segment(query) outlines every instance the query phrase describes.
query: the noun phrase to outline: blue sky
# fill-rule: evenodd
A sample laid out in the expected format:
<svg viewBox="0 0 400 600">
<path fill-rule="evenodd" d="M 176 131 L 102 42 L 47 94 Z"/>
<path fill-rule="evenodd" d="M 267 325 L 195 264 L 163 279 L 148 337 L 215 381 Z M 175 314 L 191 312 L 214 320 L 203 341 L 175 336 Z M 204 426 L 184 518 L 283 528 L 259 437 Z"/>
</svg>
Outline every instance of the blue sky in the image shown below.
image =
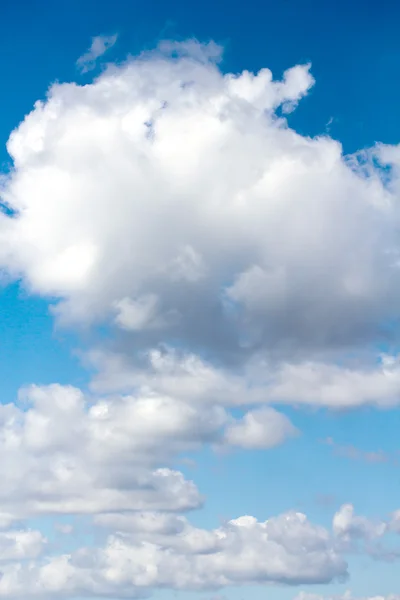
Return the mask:
<svg viewBox="0 0 400 600">
<path fill-rule="evenodd" d="M 349 592 L 354 599 L 400 594 L 396 575 L 400 541 L 399 469 L 400 383 L 397 350 L 399 341 L 398 318 L 398 214 L 400 158 L 398 5 L 392 0 L 375 3 L 285 0 L 281 2 L 211 3 L 68 0 L 57 1 L 4 2 L 0 12 L 0 42 L 3 89 L 0 122 L 3 200 L 17 215 L 0 219 L 0 265 L 4 282 L 0 297 L 1 443 L 6 467 L 0 473 L 5 491 L 0 497 L 0 560 L 4 565 L 1 598 L 121 598 L 150 591 L 154 598 L 321 600 Z M 137 525 L 137 513 L 160 519 L 186 519 L 183 533 L 166 534 Z M 227 521 L 251 514 L 261 524 L 272 518 L 272 542 L 255 529 L 245 533 Z M 348 169 L 343 157 L 363 149 L 375 164 L 367 178 Z M 273 518 L 293 512 L 307 515 L 312 531 Z M 109 48 L 90 63 L 77 60 L 88 52 L 94 37 Z M 206 53 L 210 40 L 223 47 L 223 60 L 218 64 Z M 176 469 L 182 478 L 178 486 L 168 474 L 160 485 L 156 468 Z M 277 85 L 261 74 L 256 82 L 242 72 L 270 68 Z M 136 570 L 146 564 L 158 573 L 144 583 Z M 206 538 L 213 548 L 197 552 L 194 540 Z M 391 167 L 388 189 L 379 183 L 381 171 Z M 118 557 L 107 535 L 126 544 Z M 214 530 L 220 528 L 229 544 L 220 549 Z M 160 555 L 143 553 L 146 543 L 161 548 Z M 25 554 L 17 554 L 18 535 L 25 536 Z M 72 553 L 68 566 L 56 561 L 62 553 Z M 235 556 L 244 573 L 233 576 Z M 18 586 L 11 576 L 21 563 Z M 343 516 L 347 505 L 355 507 L 349 519 Z M 91 564 L 82 546 L 95 556 Z M 276 114 L 287 120 L 276 126 Z M 227 315 L 226 301 L 236 310 Z"/>
<path fill-rule="evenodd" d="M 48 2 L 5 2 L 2 9 L 1 38 L 4 79 L 14 92 L 3 99 L 4 107 L 1 122 L 2 142 L 7 140 L 10 128 L 16 126 L 35 101 L 43 96 L 50 82 L 75 79 L 75 60 L 87 46 L 88 38 L 99 33 L 120 32 L 120 40 L 113 57 L 118 58 L 153 46 L 162 38 L 184 39 L 193 36 L 203 40 L 214 39 L 227 47 L 225 63 L 227 70 L 239 71 L 245 68 L 258 69 L 267 65 L 278 75 L 290 65 L 311 61 L 318 86 L 296 116 L 296 124 L 306 133 L 320 133 L 332 117 L 331 132 L 351 151 L 378 141 L 393 143 L 398 141 L 399 126 L 396 122 L 398 86 L 396 76 L 399 57 L 399 43 L 397 37 L 397 6 L 390 0 L 381 1 L 378 8 L 371 3 L 347 2 L 340 0 L 330 3 L 313 0 L 289 0 L 279 3 L 250 1 L 245 7 L 222 1 L 217 3 L 155 2 L 142 3 L 116 0 L 111 9 L 104 2 L 67 0 L 56 5 Z"/>
</svg>

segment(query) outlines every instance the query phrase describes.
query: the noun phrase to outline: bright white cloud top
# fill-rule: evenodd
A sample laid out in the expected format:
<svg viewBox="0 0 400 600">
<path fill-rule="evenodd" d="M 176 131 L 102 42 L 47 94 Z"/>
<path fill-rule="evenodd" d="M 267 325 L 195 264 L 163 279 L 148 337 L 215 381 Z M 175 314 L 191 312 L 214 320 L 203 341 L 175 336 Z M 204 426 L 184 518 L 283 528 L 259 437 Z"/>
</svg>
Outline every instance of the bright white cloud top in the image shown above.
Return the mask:
<svg viewBox="0 0 400 600">
<path fill-rule="evenodd" d="M 62 84 L 51 87 L 47 101 L 39 104 L 11 136 L 8 145 L 15 169 L 4 184 L 3 199 L 17 214 L 14 219 L 2 218 L 0 252 L 1 263 L 17 276 L 22 276 L 33 292 L 59 297 L 58 315 L 66 322 L 111 318 L 124 330 L 135 331 L 140 342 L 178 339 L 184 344 L 220 355 L 247 353 L 257 349 L 319 349 L 368 342 L 378 334 L 383 322 L 398 316 L 398 212 L 395 191 L 382 184 L 379 169 L 363 169 L 342 156 L 340 144 L 327 137 L 311 139 L 298 135 L 276 116 L 276 108 L 295 105 L 314 83 L 307 65 L 288 69 L 282 82 L 275 82 L 267 68 L 256 74 L 224 75 L 202 47 L 195 44 L 195 58 L 187 46 L 176 60 L 160 52 L 149 53 L 120 67 L 110 67 L 91 85 Z M 398 158 L 390 149 L 376 148 L 372 154 L 384 162 Z"/>
<path fill-rule="evenodd" d="M 400 404 L 400 370 L 397 357 L 386 355 L 377 360 L 373 352 L 385 327 L 400 316 L 399 178 L 400 154 L 398 148 L 379 146 L 353 157 L 344 157 L 340 144 L 327 136 L 306 139 L 288 127 L 285 118 L 314 84 L 309 65 L 294 66 L 277 82 L 267 68 L 257 73 L 225 74 L 219 66 L 220 50 L 215 44 L 169 43 L 118 66 L 110 66 L 89 85 L 56 84 L 10 136 L 8 147 L 14 167 L 2 180 L 1 197 L 8 210 L 0 217 L 0 265 L 11 279 L 21 279 L 29 292 L 51 299 L 58 324 L 68 327 L 109 326 L 114 347 L 98 346 L 85 353 L 84 362 L 96 370 L 89 393 L 69 386 L 34 386 L 23 391 L 17 404 L 0 405 L 0 450 L 7 460 L 0 463 L 0 598 L 142 597 L 159 587 L 180 590 L 214 590 L 232 585 L 270 583 L 296 585 L 341 581 L 348 576 L 347 555 L 357 551 L 386 560 L 385 537 L 399 534 L 397 514 L 376 523 L 355 514 L 352 505 L 345 505 L 335 514 L 331 529 L 312 523 L 302 512 L 292 511 L 261 521 L 246 515 L 209 530 L 195 527 L 182 513 L 203 505 L 202 492 L 172 465 L 176 459 L 209 445 L 217 451 L 270 449 L 301 433 L 276 405 L 309 405 L 338 409 L 364 406 L 391 407 Z M 45 534 L 29 528 L 29 518 L 83 515 L 103 538 L 105 543 L 59 555 L 49 551 Z M 84 68 L 116 41 L 109 38 L 96 42 L 81 63 Z M 349 351 L 358 356 L 350 365 L 343 358 Z M 320 599 L 303 593 L 297 599 Z"/>
</svg>

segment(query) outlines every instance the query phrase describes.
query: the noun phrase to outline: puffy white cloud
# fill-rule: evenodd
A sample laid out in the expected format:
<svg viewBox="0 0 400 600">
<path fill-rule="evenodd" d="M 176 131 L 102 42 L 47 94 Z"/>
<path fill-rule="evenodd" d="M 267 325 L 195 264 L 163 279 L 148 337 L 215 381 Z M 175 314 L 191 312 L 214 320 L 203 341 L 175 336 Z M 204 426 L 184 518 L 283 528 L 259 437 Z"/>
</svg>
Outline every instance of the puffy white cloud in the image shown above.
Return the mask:
<svg viewBox="0 0 400 600">
<path fill-rule="evenodd" d="M 117 41 L 118 36 L 115 34 L 109 36 L 101 35 L 93 37 L 89 49 L 83 55 L 79 57 L 76 63 L 79 70 L 83 73 L 85 73 L 95 68 L 97 59 L 104 55 Z"/>
<path fill-rule="evenodd" d="M 145 595 L 157 586 L 179 589 L 215 589 L 234 584 L 269 583 L 303 584 L 327 582 L 345 577 L 348 569 L 343 554 L 353 550 L 352 543 L 359 539 L 372 542 L 395 530 L 396 514 L 388 521 L 374 522 L 354 514 L 352 505 L 343 506 L 333 519 L 333 533 L 309 522 L 304 514 L 292 512 L 261 522 L 247 516 L 228 522 L 213 530 L 195 528 L 185 517 L 171 512 L 195 507 L 202 501 L 197 489 L 180 474 L 160 465 L 181 450 L 214 439 L 220 428 L 227 428 L 223 438 L 227 442 L 248 447 L 270 446 L 273 434 L 282 424 L 273 409 L 254 410 L 239 423 L 232 423 L 222 409 L 196 411 L 195 406 L 160 396 L 115 396 L 101 400 L 87 399 L 78 389 L 59 386 L 30 388 L 20 395 L 20 406 L 0 405 L 0 450 L 7 460 L 0 463 L 0 501 L 5 521 L 43 514 L 84 513 L 94 516 L 94 526 L 110 533 L 104 546 L 78 549 L 70 554 L 33 561 L 46 542 L 38 532 L 20 531 L 0 531 L 0 560 L 5 560 L 0 581 L 0 597 L 133 597 Z M 376 558 L 386 558 L 386 554 L 371 547 L 367 551 Z M 273 444 L 280 441 L 281 433 L 273 439 Z M 30 563 L 17 561 L 32 558 Z"/>
<path fill-rule="evenodd" d="M 3 215 L 0 224 L 0 262 L 15 277 L 22 276 L 27 286 L 36 293 L 58 298 L 57 314 L 66 322 L 84 322 L 116 318 L 116 324 L 136 333 L 129 343 L 136 348 L 154 347 L 160 341 L 189 346 L 192 351 L 204 350 L 222 360 L 247 355 L 263 348 L 276 352 L 307 351 L 351 345 L 376 339 L 383 321 L 398 316 L 398 202 L 371 166 L 366 177 L 356 162 L 344 160 L 339 143 L 327 137 L 311 139 L 297 134 L 273 113 L 279 105 L 291 109 L 313 84 L 308 65 L 291 68 L 276 82 L 267 68 L 258 73 L 224 74 L 215 63 L 217 48 L 193 43 L 168 45 L 109 69 L 90 85 L 54 84 L 45 102 L 40 102 L 12 134 L 7 145 L 15 166 L 3 185 L 2 198 L 14 212 L 13 218 Z M 382 148 L 375 153 L 390 161 Z"/>
<path fill-rule="evenodd" d="M 341 542 L 362 539 L 370 541 L 380 538 L 389 531 L 395 515 L 386 522 L 374 523 L 365 517 L 355 516 L 352 505 L 345 505 L 335 515 L 333 521 L 333 535 L 325 528 L 311 523 L 303 513 L 289 512 L 262 522 L 248 515 L 226 522 L 216 529 L 208 530 L 195 527 L 184 517 L 170 513 L 127 511 L 110 512 L 97 515 L 94 520 L 95 525 L 110 532 L 104 545 L 94 548 L 82 548 L 61 556 L 49 556 L 44 560 L 25 563 L 13 562 L 19 558 L 34 558 L 41 550 L 44 540 L 37 532 L 9 532 L 0 538 L 0 553 L 8 562 L 2 566 L 2 577 L 0 581 L 0 597 L 10 598 L 21 597 L 53 598 L 58 597 L 102 597 L 117 598 L 145 596 L 157 587 L 187 590 L 219 589 L 228 586 L 242 584 L 280 583 L 292 585 L 328 582 L 347 578 L 347 566 L 343 553 L 352 551 L 352 547 Z M 295 600 L 354 600 L 348 591 L 342 596 L 321 596 L 300 592 Z M 19 538 L 25 542 L 19 541 L 17 551 L 10 549 L 9 539 L 14 540 Z M 397 600 L 396 595 L 389 595 L 382 600 Z M 380 595 L 358 600 L 380 600 Z"/>
<path fill-rule="evenodd" d="M 181 551 L 181 569 L 167 568 L 164 575 L 170 581 L 163 584 L 175 587 L 217 587 L 234 583 L 273 581 L 293 584 L 303 581 L 329 581 L 333 578 L 346 576 L 347 570 L 346 563 L 335 551 L 331 537 L 325 529 L 311 524 L 302 513 L 288 513 L 261 523 L 257 522 L 256 518 L 247 516 L 229 522 L 217 529 L 209 532 L 193 528 L 185 522 L 182 531 L 168 540 L 166 536 L 145 544 L 146 548 L 162 546 L 163 559 L 172 561 L 179 565 L 178 555 Z M 126 538 L 124 543 L 127 553 L 136 547 L 133 539 Z M 142 527 L 139 538 L 147 540 Z"/>
<path fill-rule="evenodd" d="M 53 385 L 45 388 L 33 387 L 27 390 L 21 398 L 22 406 L 0 405 L 0 452 L 8 459 L 0 462 L 0 505 L 5 523 L 37 514 L 66 513 L 93 513 L 112 510 L 185 510 L 201 505 L 202 499 L 194 483 L 185 480 L 182 474 L 169 468 L 168 464 L 176 452 L 194 447 L 213 436 L 225 417 L 217 409 L 202 416 L 189 406 L 184 406 L 167 398 L 145 398 L 122 397 L 89 402 L 78 389 Z"/>
<path fill-rule="evenodd" d="M 242 423 L 236 423 L 223 408 L 211 404 L 206 408 L 150 392 L 141 394 L 88 399 L 76 388 L 53 385 L 45 387 L 32 386 L 21 393 L 19 405 L 0 405 L 0 451 L 8 460 L 0 462 L 0 477 L 2 484 L 0 491 L 1 523 L 6 527 L 15 519 L 37 514 L 60 513 L 92 513 L 120 510 L 185 510 L 199 506 L 203 500 L 193 482 L 185 480 L 182 474 L 170 468 L 171 462 L 185 451 L 198 450 L 203 444 L 236 445 L 244 447 L 268 447 L 278 444 L 295 429 L 284 416 L 271 409 L 248 414 Z"/>
<path fill-rule="evenodd" d="M 248 583 L 278 582 L 288 584 L 326 582 L 347 576 L 347 565 L 343 558 L 335 551 L 332 538 L 325 529 L 311 524 L 303 514 L 292 512 L 260 523 L 253 517 L 245 516 L 229 522 L 217 529 L 209 531 L 194 528 L 184 519 L 170 516 L 145 515 L 141 517 L 116 515 L 115 519 L 102 517 L 103 523 L 130 531 L 109 536 L 105 545 L 100 548 L 83 548 L 69 555 L 51 558 L 44 564 L 33 563 L 28 566 L 8 566 L 0 580 L 0 597 L 17 597 L 29 592 L 30 596 L 43 598 L 65 596 L 135 597 L 144 595 L 156 586 L 177 589 L 216 589 L 229 585 Z"/>
<path fill-rule="evenodd" d="M 278 412 L 271 408 L 262 408 L 246 413 L 242 419 L 228 426 L 225 433 L 225 441 L 230 445 L 250 449 L 270 448 L 281 443 L 287 438 L 295 435 L 297 431 L 286 416 Z"/>
</svg>

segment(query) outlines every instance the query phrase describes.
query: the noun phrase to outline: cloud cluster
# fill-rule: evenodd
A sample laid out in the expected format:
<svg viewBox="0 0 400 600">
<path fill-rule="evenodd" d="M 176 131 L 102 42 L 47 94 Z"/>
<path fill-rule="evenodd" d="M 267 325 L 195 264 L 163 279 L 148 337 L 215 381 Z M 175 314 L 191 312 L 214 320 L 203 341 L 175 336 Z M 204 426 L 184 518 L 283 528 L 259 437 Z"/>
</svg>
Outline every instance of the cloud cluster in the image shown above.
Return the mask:
<svg viewBox="0 0 400 600">
<path fill-rule="evenodd" d="M 347 577 L 345 553 L 353 551 L 359 540 L 368 541 L 367 551 L 376 558 L 387 558 L 382 551 L 380 557 L 371 544 L 388 533 L 398 531 L 398 516 L 395 512 L 389 521 L 374 522 L 355 514 L 352 505 L 345 505 L 334 515 L 332 532 L 311 523 L 303 513 L 290 512 L 260 523 L 249 515 L 230 521 L 213 530 L 196 529 L 180 512 L 201 506 L 202 498 L 195 485 L 168 465 L 176 455 L 205 443 L 216 443 L 253 448 L 266 447 L 281 442 L 283 435 L 292 435 L 294 430 L 285 417 L 270 408 L 258 409 L 235 421 L 219 406 L 200 411 L 180 400 L 154 395 L 87 398 L 76 388 L 54 385 L 46 387 L 32 387 L 22 391 L 17 405 L 0 405 L 0 451 L 8 460 L 0 462 L 1 504 L 0 561 L 4 562 L 1 568 L 0 597 L 34 597 L 53 598 L 58 595 L 120 597 L 141 596 L 157 586 L 179 589 L 216 589 L 233 584 L 270 583 L 302 584 L 327 582 Z M 81 514 L 93 518 L 93 527 L 109 533 L 105 544 L 96 548 L 81 548 L 64 555 L 39 558 L 47 542 L 38 531 L 12 529 L 16 521 L 51 515 Z"/>
<path fill-rule="evenodd" d="M 0 584 L 0 597 L 23 597 L 25 593 L 35 597 L 51 598 L 55 595 L 74 597 L 79 595 L 124 598 L 145 596 L 154 587 L 194 590 L 218 589 L 228 585 L 251 583 L 283 583 L 293 585 L 304 583 L 322 583 L 347 576 L 346 561 L 335 551 L 333 537 L 323 528 L 311 524 L 303 514 L 292 512 L 260 523 L 253 517 L 245 516 L 229 522 L 217 529 L 210 531 L 194 528 L 182 517 L 144 513 L 140 515 L 105 514 L 97 518 L 98 525 L 118 531 L 109 536 L 103 548 L 82 548 L 72 554 L 51 558 L 24 566 L 12 564 L 5 567 Z"/>
<path fill-rule="evenodd" d="M 47 387 L 33 386 L 22 391 L 18 404 L 0 405 L 0 453 L 8 459 L 0 462 L 0 478 L 2 482 L 0 493 L 1 518 L 11 520 L 52 513 L 80 513 L 91 514 L 113 510 L 186 510 L 200 506 L 203 500 L 193 482 L 185 480 L 181 473 L 170 468 L 174 459 L 186 451 L 198 450 L 203 444 L 214 444 L 220 447 L 267 448 L 278 444 L 296 431 L 285 416 L 270 408 L 248 413 L 241 419 L 233 419 L 221 406 L 208 406 L 207 410 L 171 397 L 151 394 L 88 398 L 77 388 L 52 385 Z"/>
<path fill-rule="evenodd" d="M 270 408 L 265 408 L 247 412 L 242 420 L 231 425 L 227 429 L 225 435 L 225 441 L 230 445 L 250 449 L 258 449 L 272 447 L 279 444 L 289 437 L 296 435 L 297 431 L 286 416 Z"/>
<path fill-rule="evenodd" d="M 334 515 L 332 531 L 311 523 L 304 514 L 292 511 L 262 522 L 251 516 L 244 516 L 226 522 L 216 529 L 208 530 L 195 527 L 184 517 L 170 512 L 128 511 L 101 512 L 94 519 L 94 525 L 108 534 L 104 545 L 96 547 L 82 547 L 68 554 L 32 560 L 25 565 L 14 561 L 20 558 L 37 559 L 45 541 L 38 532 L 17 532 L 13 535 L 6 533 L 0 535 L 1 560 L 4 556 L 8 563 L 3 566 L 0 582 L 0 597 L 14 598 L 30 596 L 39 598 L 70 597 L 144 597 L 155 587 L 170 588 L 178 590 L 216 590 L 230 585 L 272 583 L 292 585 L 323 583 L 345 580 L 349 574 L 344 554 L 354 551 L 350 543 L 360 539 L 372 541 L 383 537 L 397 520 L 396 514 L 386 522 L 374 523 L 365 517 L 356 516 L 352 505 L 345 505 Z M 300 593 L 295 600 L 317 600 L 321 597 Z M 353 597 L 348 593 L 342 600 L 349 600 Z M 3 551 L 3 538 L 8 541 Z"/>
<path fill-rule="evenodd" d="M 155 395 L 86 398 L 79 389 L 55 385 L 46 387 L 31 387 L 21 393 L 18 405 L 0 405 L 0 451 L 8 459 L 0 463 L 1 491 L 0 571 L 0 598 L 31 597 L 46 598 L 65 597 L 142 597 L 155 587 L 198 590 L 217 589 L 234 584 L 283 583 L 293 585 L 341 580 L 348 576 L 346 554 L 356 551 L 361 540 L 366 552 L 378 559 L 392 558 L 394 554 L 375 544 L 389 533 L 399 533 L 399 516 L 395 512 L 389 520 L 375 522 L 355 514 L 352 505 L 344 505 L 333 517 L 332 532 L 310 522 L 303 513 L 291 512 L 260 522 L 248 515 L 225 523 L 213 530 L 196 528 L 180 513 L 202 505 L 202 498 L 195 485 L 169 466 L 174 457 L 184 451 L 212 441 L 247 448 L 267 447 L 282 441 L 282 435 L 292 435 L 295 431 L 285 418 L 271 408 L 258 409 L 235 421 L 219 406 L 199 411 L 179 400 Z M 34 517 L 80 514 L 92 519 L 92 528 L 108 533 L 104 545 L 73 550 L 67 554 L 41 556 L 47 542 L 39 531 L 15 528 L 15 523 Z"/>
<path fill-rule="evenodd" d="M 377 523 L 356 515 L 351 505 L 344 505 L 334 517 L 332 531 L 311 523 L 303 513 L 291 512 L 261 522 L 247 515 L 210 530 L 196 528 L 180 513 L 200 507 L 204 499 L 194 483 L 173 467 L 175 459 L 206 444 L 219 448 L 268 449 L 297 434 L 295 426 L 272 405 L 313 405 L 339 409 L 367 405 L 389 407 L 399 404 L 400 372 L 398 357 L 365 358 L 359 347 L 373 347 L 399 316 L 399 216 L 398 149 L 380 146 L 352 157 L 344 157 L 339 143 L 327 137 L 307 138 L 288 128 L 285 117 L 314 84 L 309 65 L 294 66 L 276 81 L 269 70 L 227 74 L 218 65 L 222 50 L 214 44 L 169 43 L 118 66 L 111 66 L 89 85 L 55 84 L 11 135 L 7 146 L 14 166 L 1 180 L 0 267 L 10 278 L 19 279 L 30 292 L 49 298 L 59 325 L 87 327 L 106 324 L 112 340 L 81 354 L 94 374 L 90 395 L 70 386 L 33 386 L 23 391 L 17 403 L 0 407 L 0 471 L 0 598 L 143 597 L 157 587 L 193 590 L 212 590 L 235 584 L 280 583 L 293 585 L 330 582 L 348 576 L 345 554 L 361 547 L 375 558 L 386 556 L 376 542 L 399 530 L 398 514 Z M 47 543 L 42 534 L 16 522 L 50 515 L 84 515 L 96 532 L 108 533 L 104 544 L 59 555 L 41 555 Z M 86 72 L 117 38 L 94 38 L 89 52 L 78 60 L 78 66 Z M 351 364 L 344 359 L 351 350 L 360 359 Z M 391 177 L 382 177 L 382 166 L 392 165 Z"/>
</svg>

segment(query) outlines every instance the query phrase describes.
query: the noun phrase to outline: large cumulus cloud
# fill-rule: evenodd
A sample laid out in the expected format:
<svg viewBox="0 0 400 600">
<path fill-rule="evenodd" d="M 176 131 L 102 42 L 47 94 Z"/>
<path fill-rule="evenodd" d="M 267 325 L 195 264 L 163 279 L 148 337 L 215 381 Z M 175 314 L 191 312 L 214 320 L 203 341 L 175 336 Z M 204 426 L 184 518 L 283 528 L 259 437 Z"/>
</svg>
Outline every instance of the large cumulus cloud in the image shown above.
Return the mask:
<svg viewBox="0 0 400 600">
<path fill-rule="evenodd" d="M 0 262 L 15 277 L 22 277 L 32 291 L 58 299 L 57 314 L 66 323 L 109 319 L 126 332 L 135 348 L 172 340 L 224 359 L 263 348 L 274 350 L 335 348 L 375 339 L 384 323 L 398 316 L 398 211 L 394 193 L 381 179 L 373 161 L 345 160 L 339 143 L 327 137 L 312 139 L 297 134 L 275 115 L 276 108 L 292 109 L 313 84 L 308 65 L 291 68 L 276 82 L 267 68 L 257 73 L 224 74 L 215 62 L 216 48 L 195 44 L 167 45 L 117 67 L 110 67 L 90 85 L 56 84 L 12 134 L 7 147 L 15 165 L 3 184 L 2 197 L 15 216 L 0 219 Z M 386 150 L 385 160 L 395 160 Z"/>
</svg>

